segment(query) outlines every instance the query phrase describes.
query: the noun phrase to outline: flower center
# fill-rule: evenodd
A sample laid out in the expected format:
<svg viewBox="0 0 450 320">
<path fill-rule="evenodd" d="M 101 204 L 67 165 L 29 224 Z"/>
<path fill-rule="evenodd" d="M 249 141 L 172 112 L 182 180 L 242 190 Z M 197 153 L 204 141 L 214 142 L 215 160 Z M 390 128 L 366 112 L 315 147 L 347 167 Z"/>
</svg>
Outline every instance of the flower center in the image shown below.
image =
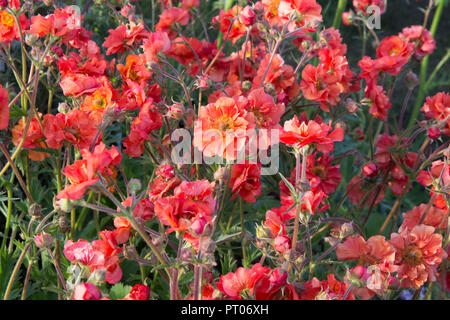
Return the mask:
<svg viewBox="0 0 450 320">
<path fill-rule="evenodd" d="M 320 165 L 318 165 L 312 169 L 312 171 L 314 174 L 315 175 L 322 179 L 326 178 L 326 171 L 324 166 Z"/>
<path fill-rule="evenodd" d="M 1 14 L 0 20 L 3 25 L 9 27 L 13 27 L 14 25 L 14 17 L 10 14 L 7 12 L 3 11 Z"/>
<path fill-rule="evenodd" d="M 416 246 L 414 245 L 408 245 L 404 250 L 402 254 L 403 259 L 405 260 L 407 264 L 414 266 L 418 265 L 422 262 L 423 258 L 421 250 Z"/>
</svg>

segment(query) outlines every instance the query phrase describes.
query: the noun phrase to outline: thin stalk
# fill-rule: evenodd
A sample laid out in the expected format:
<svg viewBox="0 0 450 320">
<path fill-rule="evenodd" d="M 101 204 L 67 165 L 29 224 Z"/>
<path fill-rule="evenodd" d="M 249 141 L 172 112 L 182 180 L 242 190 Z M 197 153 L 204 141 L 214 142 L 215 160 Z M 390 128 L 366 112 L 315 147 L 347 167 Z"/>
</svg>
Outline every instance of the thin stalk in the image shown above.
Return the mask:
<svg viewBox="0 0 450 320">
<path fill-rule="evenodd" d="M 246 267 L 247 265 L 247 260 L 245 234 L 244 215 L 243 204 L 243 200 L 240 196 L 239 200 L 240 210 L 240 214 L 241 234 L 241 242 L 242 246 L 243 262 L 243 266 Z"/>
<path fill-rule="evenodd" d="M 407 128 L 411 128 L 414 124 L 417 118 L 425 96 L 427 92 L 427 72 L 429 57 L 427 54 L 422 61 L 421 65 L 420 74 L 420 78 L 419 91 L 417 99 L 411 114 Z M 434 38 L 443 12 L 446 1 L 440 1 L 433 18 L 432 24 L 430 29 L 431 35 Z M 431 7 L 429 6 L 425 15 L 424 28 L 426 28 L 426 24 Z M 430 3 L 434 2 L 430 0 Z"/>
<path fill-rule="evenodd" d="M 32 242 L 28 242 L 23 249 L 21 254 L 18 259 L 11 275 L 4 295 L 3 300 L 8 300 L 10 294 L 14 283 L 14 281 L 18 274 L 18 272 L 28 250 L 33 243 Z"/>
<path fill-rule="evenodd" d="M 339 0 L 336 13 L 334 18 L 333 27 L 336 29 L 338 29 L 340 25 L 342 17 L 342 14 L 346 8 L 347 0 Z"/>
</svg>

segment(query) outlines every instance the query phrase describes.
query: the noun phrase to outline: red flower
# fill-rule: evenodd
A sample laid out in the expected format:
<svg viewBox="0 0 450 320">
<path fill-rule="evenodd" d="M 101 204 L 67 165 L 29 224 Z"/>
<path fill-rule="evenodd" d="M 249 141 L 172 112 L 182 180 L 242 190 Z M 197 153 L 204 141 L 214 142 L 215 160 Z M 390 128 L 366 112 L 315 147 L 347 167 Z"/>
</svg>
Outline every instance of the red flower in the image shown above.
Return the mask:
<svg viewBox="0 0 450 320">
<path fill-rule="evenodd" d="M 327 125 L 318 118 L 319 123 L 310 119 L 307 123 L 304 114 L 302 117 L 302 121 L 300 121 L 295 114 L 293 119 L 289 120 L 284 123 L 284 127 L 280 135 L 280 141 L 286 144 L 294 146 L 299 149 L 307 145 L 314 144 L 317 150 L 322 152 L 327 153 L 332 151 L 334 142 L 343 140 L 343 129 L 339 127 L 332 131 L 331 122 Z"/>
<path fill-rule="evenodd" d="M 80 284 L 75 287 L 74 292 L 73 300 L 100 300 L 102 295 L 101 291 L 93 284 L 88 282 L 85 282 Z"/>
<path fill-rule="evenodd" d="M 56 115 L 48 114 L 44 115 L 44 134 L 47 143 L 50 148 L 58 149 L 62 147 L 64 141 L 67 141 L 79 149 L 85 149 L 90 147 L 99 130 L 97 126 L 101 124 L 95 118 L 91 117 L 86 113 L 78 109 L 74 109 L 66 114 L 60 113 Z M 101 135 L 97 138 L 101 139 Z"/>
<path fill-rule="evenodd" d="M 233 195 L 232 195 L 231 199 L 233 199 L 238 195 L 244 200 L 248 202 L 256 202 L 255 196 L 260 195 L 261 191 L 261 184 L 260 180 L 261 174 L 260 167 L 261 169 L 261 163 L 253 164 L 246 161 L 245 163 L 237 164 L 233 165 L 231 170 L 230 187 L 232 190 Z"/>
<path fill-rule="evenodd" d="M 429 30 L 423 29 L 422 25 L 415 25 L 406 28 L 405 27 L 399 35 L 399 37 L 408 42 L 413 44 L 415 47 L 415 55 L 420 59 L 427 55 L 432 54 L 436 47 L 436 43 Z"/>
<path fill-rule="evenodd" d="M 442 128 L 442 131 L 445 135 L 450 136 L 450 94 L 444 92 L 440 92 L 435 95 L 431 97 L 427 97 L 424 105 L 421 109 L 425 114 L 428 119 L 434 119 L 438 121 L 438 127 Z"/>
<path fill-rule="evenodd" d="M 133 120 L 130 133 L 127 138 L 124 139 L 123 144 L 125 148 L 124 152 L 126 153 L 131 157 L 138 157 L 142 155 L 145 141 L 150 139 L 150 133 L 154 130 L 156 130 L 162 127 L 162 118 L 161 114 L 157 112 L 156 107 L 152 105 L 150 101 L 149 101 L 144 104 L 139 113 L 139 116 Z"/>
<path fill-rule="evenodd" d="M 410 230 L 405 229 L 400 233 L 393 233 L 389 242 L 396 250 L 395 263 L 399 265 L 398 276 L 401 281 L 402 288 L 410 288 L 419 289 L 426 281 L 435 281 L 436 277 L 437 269 L 443 259 L 447 256 L 446 252 L 442 249 L 442 235 L 435 232 L 435 228 L 422 224 L 414 227 Z"/>
<path fill-rule="evenodd" d="M 156 31 L 166 32 L 171 39 L 176 35 L 175 31 L 172 31 L 172 26 L 177 22 L 180 26 L 184 26 L 188 24 L 190 17 L 189 11 L 182 8 L 173 7 L 166 9 L 161 13 L 159 17 L 159 22 L 155 26 Z"/>
<path fill-rule="evenodd" d="M 236 300 L 241 300 L 249 297 L 254 294 L 255 285 L 258 280 L 263 277 L 270 272 L 270 268 L 264 267 L 260 263 L 256 263 L 251 269 L 240 267 L 234 273 L 230 271 L 227 275 L 220 276 L 220 281 L 216 283 L 217 288 L 229 298 Z"/>
<path fill-rule="evenodd" d="M 148 33 L 142 23 L 137 25 L 131 22 L 126 25 L 121 25 L 115 29 L 108 30 L 110 34 L 105 40 L 103 44 L 103 47 L 107 48 L 106 54 L 109 55 L 119 52 L 123 52 L 127 49 L 132 49 L 137 44 L 142 43 L 142 41 L 148 37 Z"/>
<path fill-rule="evenodd" d="M 148 300 L 150 294 L 150 290 L 148 286 L 141 284 L 137 284 L 131 289 L 130 293 L 125 296 L 123 300 Z"/>
<path fill-rule="evenodd" d="M 409 43 L 403 40 L 398 36 L 391 36 L 382 39 L 380 44 L 376 51 L 377 61 L 379 65 L 379 69 L 395 76 L 399 74 L 404 65 L 406 65 L 414 47 Z"/>
<path fill-rule="evenodd" d="M 220 14 L 212 19 L 213 24 L 216 23 L 220 24 L 218 29 L 225 35 L 229 34 L 227 40 L 232 40 L 232 43 L 235 44 L 237 40 L 238 40 L 246 34 L 247 28 L 240 17 L 238 17 L 244 9 L 242 7 L 235 5 L 230 9 L 226 11 L 222 9 L 220 12 Z"/>
<path fill-rule="evenodd" d="M 344 282 L 340 282 L 336 280 L 334 274 L 328 274 L 327 280 L 319 281 L 316 277 L 304 284 L 304 290 L 300 296 L 300 300 L 342 300 L 348 289 L 349 285 Z M 345 300 L 355 300 L 354 294 L 350 291 Z"/>
<path fill-rule="evenodd" d="M 44 143 L 45 138 L 38 120 L 34 117 L 33 117 L 27 130 L 25 139 L 23 144 L 23 148 L 30 149 L 40 148 L 45 149 L 46 147 Z M 21 118 L 16 126 L 12 130 L 12 141 L 15 146 L 18 146 L 23 136 L 24 131 L 26 126 L 26 122 Z M 43 161 L 50 154 L 40 151 L 28 150 L 28 155 L 31 160 L 36 161 Z"/>
<path fill-rule="evenodd" d="M 111 165 L 116 165 L 120 163 L 121 157 L 116 148 L 113 145 L 109 151 L 102 142 L 98 145 L 97 145 L 92 153 L 85 149 L 81 150 L 81 152 L 83 159 L 75 161 L 75 163 L 66 167 L 62 172 L 69 180 L 70 184 L 65 187 L 57 196 L 57 199 L 67 198 L 69 199 L 76 200 L 82 198 L 85 192 L 87 187 L 92 185 L 99 181 L 97 174 L 104 174 L 111 175 L 112 173 L 107 167 Z"/>
</svg>

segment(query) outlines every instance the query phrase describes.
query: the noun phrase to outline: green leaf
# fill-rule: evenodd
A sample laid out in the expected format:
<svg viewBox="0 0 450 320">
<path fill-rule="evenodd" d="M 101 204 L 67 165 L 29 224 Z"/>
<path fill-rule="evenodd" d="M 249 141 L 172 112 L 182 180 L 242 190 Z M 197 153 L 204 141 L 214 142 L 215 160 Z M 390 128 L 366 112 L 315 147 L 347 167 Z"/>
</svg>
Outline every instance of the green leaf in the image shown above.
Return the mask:
<svg viewBox="0 0 450 320">
<path fill-rule="evenodd" d="M 123 299 L 127 294 L 129 294 L 132 288 L 132 287 L 128 285 L 123 285 L 122 283 L 118 283 L 113 286 L 112 287 L 109 295 L 110 299 L 115 300 Z"/>
<path fill-rule="evenodd" d="M 298 202 L 298 195 L 293 185 L 284 177 L 282 173 L 279 173 L 282 179 L 289 189 L 291 193 L 291 194 L 295 200 L 295 202 Z"/>
</svg>

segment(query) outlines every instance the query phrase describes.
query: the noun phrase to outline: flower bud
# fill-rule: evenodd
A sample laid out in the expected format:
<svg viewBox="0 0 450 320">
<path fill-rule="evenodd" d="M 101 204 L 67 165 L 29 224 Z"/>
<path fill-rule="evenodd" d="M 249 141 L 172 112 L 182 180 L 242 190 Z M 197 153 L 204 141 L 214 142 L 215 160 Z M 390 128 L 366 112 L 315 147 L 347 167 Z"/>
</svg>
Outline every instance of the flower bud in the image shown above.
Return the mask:
<svg viewBox="0 0 450 320">
<path fill-rule="evenodd" d="M 90 280 L 96 284 L 100 285 L 102 283 L 106 280 L 106 269 L 100 268 L 98 268 L 93 271 L 90 277 Z"/>
<path fill-rule="evenodd" d="M 348 112 L 351 113 L 355 113 L 358 109 L 358 105 L 353 99 L 349 98 L 346 100 L 346 104 L 345 106 Z"/>
<path fill-rule="evenodd" d="M 375 163 L 371 162 L 366 164 L 365 164 L 362 169 L 363 174 L 368 177 L 374 177 L 378 175 L 378 168 Z"/>
<path fill-rule="evenodd" d="M 284 235 L 279 235 L 275 238 L 274 243 L 274 247 L 277 251 L 281 253 L 285 253 L 289 251 L 291 248 L 291 239 L 288 237 Z"/>
<path fill-rule="evenodd" d="M 56 198 L 54 198 L 54 203 L 53 201 L 54 209 L 54 210 L 58 212 L 62 212 L 66 213 L 71 212 L 74 206 L 74 204 L 72 200 L 63 198 L 63 199 L 56 200 Z"/>
<path fill-rule="evenodd" d="M 135 7 L 129 4 L 128 4 L 121 8 L 120 13 L 123 17 L 127 18 L 131 15 L 134 15 L 135 13 Z"/>
<path fill-rule="evenodd" d="M 181 259 L 184 261 L 188 261 L 192 259 L 192 249 L 190 248 L 182 248 L 181 253 Z"/>
<path fill-rule="evenodd" d="M 71 111 L 71 109 L 69 105 L 65 102 L 61 102 L 60 104 L 59 102 L 58 108 L 58 112 L 61 113 L 66 114 Z"/>
<path fill-rule="evenodd" d="M 38 43 L 39 37 L 33 34 L 30 34 L 26 33 L 25 35 L 25 39 L 24 39 L 26 44 L 31 47 L 36 46 L 36 44 L 40 44 Z"/>
<path fill-rule="evenodd" d="M 73 300 L 99 300 L 101 297 L 101 292 L 94 284 L 87 282 L 85 283 L 78 284 L 76 288 L 75 286 Z"/>
<path fill-rule="evenodd" d="M 259 239 L 266 239 L 270 237 L 271 233 L 270 234 L 270 230 L 267 226 L 263 225 L 258 225 L 256 228 L 256 238 Z"/>
<path fill-rule="evenodd" d="M 420 81 L 416 74 L 411 71 L 406 74 L 404 79 L 406 83 L 406 85 L 409 89 L 413 89 L 414 88 L 418 85 L 419 85 Z"/>
<path fill-rule="evenodd" d="M 135 178 L 131 179 L 130 180 L 128 183 L 128 189 L 130 193 L 135 194 L 140 190 L 142 189 L 142 184 L 140 180 Z"/>
<path fill-rule="evenodd" d="M 245 92 L 249 91 L 249 89 L 250 91 L 252 87 L 252 83 L 250 81 L 246 80 L 242 82 L 242 90 Z"/>
<path fill-rule="evenodd" d="M 276 96 L 276 91 L 275 87 L 272 83 L 268 82 L 269 83 L 264 84 L 264 89 L 265 93 L 270 94 L 268 95 Z"/>
<path fill-rule="evenodd" d="M 428 137 L 431 139 L 437 139 L 441 136 L 441 132 L 439 128 L 436 126 L 434 125 L 429 128 L 428 129 Z"/>
<path fill-rule="evenodd" d="M 65 233 L 69 231 L 70 229 L 70 225 L 68 220 L 65 215 L 61 215 L 58 219 L 58 223 L 61 233 Z"/>
<path fill-rule="evenodd" d="M 184 106 L 180 103 L 176 103 L 168 107 L 168 109 L 167 116 L 174 119 L 179 120 L 183 118 L 185 111 L 186 111 Z"/>
<path fill-rule="evenodd" d="M 254 24 L 256 18 L 256 14 L 255 13 L 251 7 L 247 5 L 242 11 L 239 17 L 239 21 L 245 26 L 250 26 Z"/>
<path fill-rule="evenodd" d="M 52 236 L 44 232 L 42 232 L 34 237 L 34 241 L 35 245 L 39 248 L 47 248 L 53 243 L 53 239 Z"/>
<path fill-rule="evenodd" d="M 216 242 L 209 238 L 205 238 L 201 243 L 201 245 L 200 250 L 206 254 L 210 253 L 214 253 L 216 246 Z"/>
<path fill-rule="evenodd" d="M 214 174 L 214 179 L 218 181 L 223 181 L 227 180 L 228 176 L 228 169 L 227 171 L 226 167 L 220 167 Z"/>
<path fill-rule="evenodd" d="M 350 12 L 343 12 L 342 15 L 342 21 L 345 26 L 350 26 L 352 24 L 354 16 L 353 12 L 349 11 Z"/>
<path fill-rule="evenodd" d="M 133 246 L 125 246 L 123 252 L 125 258 L 129 260 L 136 260 L 137 255 L 136 248 Z"/>
<path fill-rule="evenodd" d="M 36 220 L 40 220 L 43 216 L 42 215 L 42 210 L 40 205 L 36 203 L 32 203 L 29 207 L 28 212 L 28 214 Z"/>
</svg>

